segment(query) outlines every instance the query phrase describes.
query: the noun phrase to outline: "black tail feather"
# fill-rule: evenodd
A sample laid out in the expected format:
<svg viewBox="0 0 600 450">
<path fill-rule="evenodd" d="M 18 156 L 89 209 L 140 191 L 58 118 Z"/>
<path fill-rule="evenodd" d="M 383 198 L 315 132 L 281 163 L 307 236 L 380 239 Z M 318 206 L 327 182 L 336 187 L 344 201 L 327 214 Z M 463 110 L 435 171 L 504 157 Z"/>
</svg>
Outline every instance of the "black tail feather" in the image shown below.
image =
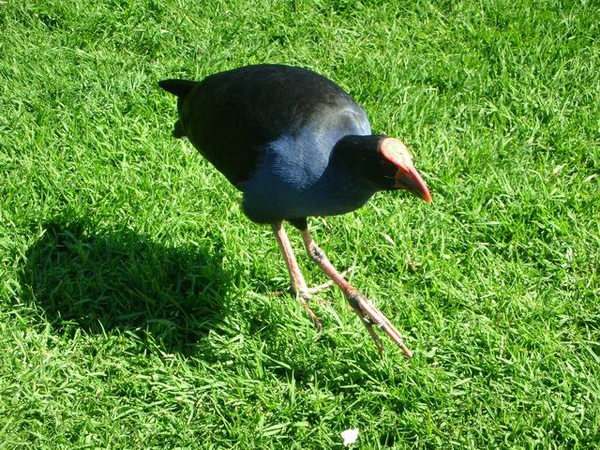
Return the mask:
<svg viewBox="0 0 600 450">
<path fill-rule="evenodd" d="M 180 120 L 179 122 L 179 120 L 175 123 L 173 131 L 173 137 L 178 138 L 183 138 L 187 137 Z"/>
<path fill-rule="evenodd" d="M 182 98 L 188 95 L 195 85 L 199 84 L 194 81 L 178 79 L 167 79 L 158 82 L 159 86 L 160 87 L 170 93 Z"/>
</svg>

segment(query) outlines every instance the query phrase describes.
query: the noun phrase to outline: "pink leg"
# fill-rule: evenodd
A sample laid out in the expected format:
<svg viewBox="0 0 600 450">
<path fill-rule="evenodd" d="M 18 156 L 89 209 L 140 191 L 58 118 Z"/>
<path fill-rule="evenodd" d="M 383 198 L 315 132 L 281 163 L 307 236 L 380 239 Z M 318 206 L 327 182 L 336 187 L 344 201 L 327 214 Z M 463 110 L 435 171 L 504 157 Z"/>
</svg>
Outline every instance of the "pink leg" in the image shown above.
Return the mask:
<svg viewBox="0 0 600 450">
<path fill-rule="evenodd" d="M 373 324 L 380 325 L 385 332 L 402 350 L 407 357 L 412 357 L 412 353 L 404 344 L 402 335 L 386 317 L 366 298 L 341 275 L 330 262 L 325 254 L 318 246 L 315 242 L 307 229 L 301 231 L 305 246 L 307 251 L 310 256 L 330 279 L 341 288 L 350 304 L 365 326 L 375 342 L 380 353 L 384 350 L 379 340 L 372 327 Z"/>
<path fill-rule="evenodd" d="M 271 225 L 280 248 L 290 275 L 291 285 L 291 290 L 295 293 L 301 304 L 313 321 L 318 330 L 322 330 L 322 325 L 317 317 L 308 304 L 308 300 L 310 300 L 311 293 L 301 272 L 292 249 L 289 239 L 281 223 Z"/>
</svg>

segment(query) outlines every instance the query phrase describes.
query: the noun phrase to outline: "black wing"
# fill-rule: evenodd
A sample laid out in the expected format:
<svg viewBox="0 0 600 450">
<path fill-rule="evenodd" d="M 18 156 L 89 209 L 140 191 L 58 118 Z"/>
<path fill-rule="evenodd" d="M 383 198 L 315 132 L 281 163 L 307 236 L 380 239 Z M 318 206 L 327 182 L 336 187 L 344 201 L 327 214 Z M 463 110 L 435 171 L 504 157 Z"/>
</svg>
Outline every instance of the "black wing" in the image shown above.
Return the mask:
<svg viewBox="0 0 600 450">
<path fill-rule="evenodd" d="M 178 96 L 178 109 L 180 119 L 175 128 L 175 135 L 180 137 L 184 134 L 201 153 L 205 157 L 235 185 L 248 179 L 254 171 L 266 144 L 285 134 L 297 134 L 304 126 L 322 115 L 326 116 L 349 107 L 362 111 L 345 91 L 323 76 L 302 68 L 279 65 L 254 65 L 219 73 L 209 76 L 200 82 L 181 80 L 165 80 L 159 83 L 162 88 Z"/>
</svg>

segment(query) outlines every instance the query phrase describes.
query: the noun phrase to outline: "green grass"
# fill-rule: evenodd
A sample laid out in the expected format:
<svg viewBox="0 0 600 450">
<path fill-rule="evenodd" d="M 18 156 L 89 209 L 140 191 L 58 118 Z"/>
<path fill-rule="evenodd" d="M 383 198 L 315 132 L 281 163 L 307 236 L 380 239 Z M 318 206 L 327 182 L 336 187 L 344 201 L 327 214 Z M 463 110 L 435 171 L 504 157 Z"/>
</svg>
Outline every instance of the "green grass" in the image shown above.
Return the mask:
<svg viewBox="0 0 600 450">
<path fill-rule="evenodd" d="M 595 1 L 319 1 L 34 1 L 0 1 L 0 449 L 17 448 L 260 448 L 305 449 L 342 448 L 341 430 L 357 426 L 361 434 L 355 448 L 590 449 L 600 444 L 600 8 Z M 295 299 L 271 294 L 287 289 L 287 272 L 269 229 L 251 224 L 238 209 L 238 193 L 188 145 L 170 138 L 176 113 L 174 99 L 157 88 L 157 80 L 170 77 L 201 78 L 213 72 L 257 62 L 280 62 L 313 68 L 344 86 L 367 110 L 375 130 L 402 138 L 414 149 L 416 163 L 431 187 L 435 203 L 428 205 L 401 193 L 381 193 L 366 207 L 347 216 L 310 221 L 316 239 L 338 267 L 358 266 L 351 278 L 403 332 L 416 357 L 409 361 L 388 341 L 382 359 L 340 292 L 331 289 L 315 307 L 325 326 L 321 340 Z M 303 253 L 298 233 L 291 233 L 307 278 L 316 284 L 324 278 Z"/>
</svg>

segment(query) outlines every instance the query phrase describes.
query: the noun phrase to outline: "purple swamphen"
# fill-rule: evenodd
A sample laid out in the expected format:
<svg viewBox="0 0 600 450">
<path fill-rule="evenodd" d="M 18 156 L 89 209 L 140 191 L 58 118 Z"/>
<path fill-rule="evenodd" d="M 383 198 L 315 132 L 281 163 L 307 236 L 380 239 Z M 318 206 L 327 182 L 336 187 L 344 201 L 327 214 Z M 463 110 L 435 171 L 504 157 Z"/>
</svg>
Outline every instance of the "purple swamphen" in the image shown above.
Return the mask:
<svg viewBox="0 0 600 450">
<path fill-rule="evenodd" d="M 315 290 L 309 288 L 298 266 L 289 240 L 282 225 L 284 219 L 300 230 L 308 254 L 334 283 L 338 285 L 382 352 L 382 346 L 371 325 L 379 325 L 408 356 L 412 356 L 399 332 L 382 313 L 338 272 L 312 238 L 307 226 L 307 217 L 344 214 L 362 206 L 378 191 L 405 189 L 427 202 L 431 201 L 430 191 L 413 165 L 410 154 L 402 141 L 383 135 L 372 135 L 367 115 L 344 90 L 323 76 L 304 68 L 265 64 L 244 67 L 211 75 L 200 82 L 174 79 L 159 82 L 160 87 L 178 97 L 177 107 L 179 116 L 174 128 L 174 137 L 186 137 L 243 195 L 242 207 L 245 214 L 255 223 L 271 225 L 289 271 L 292 289 L 318 328 L 322 326 L 307 302 Z"/>
</svg>

